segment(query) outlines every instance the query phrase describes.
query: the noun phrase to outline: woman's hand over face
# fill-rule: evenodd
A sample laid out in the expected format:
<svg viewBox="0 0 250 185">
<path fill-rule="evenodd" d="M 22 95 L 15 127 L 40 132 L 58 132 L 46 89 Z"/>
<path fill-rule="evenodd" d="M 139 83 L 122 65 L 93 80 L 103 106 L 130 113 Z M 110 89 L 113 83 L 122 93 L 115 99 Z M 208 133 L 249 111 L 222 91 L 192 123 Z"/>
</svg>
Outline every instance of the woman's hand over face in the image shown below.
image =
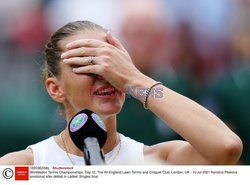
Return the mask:
<svg viewBox="0 0 250 185">
<path fill-rule="evenodd" d="M 118 40 L 112 37 L 110 33 L 107 33 L 107 37 L 106 35 L 107 42 L 99 40 L 91 39 L 82 39 L 74 41 L 66 45 L 67 51 L 62 54 L 61 57 L 64 63 L 78 67 L 73 68 L 73 72 L 77 74 L 95 74 L 103 77 L 112 85 L 116 88 L 121 89 L 125 89 L 130 86 L 132 81 L 143 75 L 135 66 L 132 61 L 128 53 Z M 90 56 L 94 56 L 94 64 L 90 66 Z"/>
</svg>

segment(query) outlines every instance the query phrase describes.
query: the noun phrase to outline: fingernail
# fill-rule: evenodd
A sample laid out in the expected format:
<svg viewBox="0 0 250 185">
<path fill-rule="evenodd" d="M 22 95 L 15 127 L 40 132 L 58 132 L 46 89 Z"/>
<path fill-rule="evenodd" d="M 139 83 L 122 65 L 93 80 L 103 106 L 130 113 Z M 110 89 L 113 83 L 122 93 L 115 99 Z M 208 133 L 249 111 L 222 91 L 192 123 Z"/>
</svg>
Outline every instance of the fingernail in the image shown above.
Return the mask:
<svg viewBox="0 0 250 185">
<path fill-rule="evenodd" d="M 65 58 L 66 54 L 64 53 L 62 53 L 61 56 L 61 58 Z"/>
<path fill-rule="evenodd" d="M 63 59 L 62 61 L 63 63 L 67 63 L 69 61 L 67 59 Z"/>
<path fill-rule="evenodd" d="M 67 50 L 68 49 L 72 46 L 71 45 L 70 43 L 66 45 Z"/>
</svg>

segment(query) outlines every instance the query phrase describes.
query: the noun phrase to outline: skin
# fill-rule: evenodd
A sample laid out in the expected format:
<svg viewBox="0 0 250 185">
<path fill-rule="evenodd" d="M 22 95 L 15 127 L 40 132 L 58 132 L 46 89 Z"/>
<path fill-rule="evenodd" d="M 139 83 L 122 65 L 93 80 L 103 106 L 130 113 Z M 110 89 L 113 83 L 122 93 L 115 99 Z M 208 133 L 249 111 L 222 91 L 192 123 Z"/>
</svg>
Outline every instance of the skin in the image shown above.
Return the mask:
<svg viewBox="0 0 250 185">
<path fill-rule="evenodd" d="M 88 32 L 77 32 L 72 36 L 60 41 L 60 45 L 63 49 L 62 60 L 60 63 L 61 72 L 60 76 L 47 79 L 45 83 L 47 91 L 53 100 L 64 105 L 67 122 L 72 118 L 74 114 L 83 109 L 88 108 L 100 115 L 106 125 L 108 137 L 103 149 L 105 153 L 110 152 L 119 142 L 119 137 L 116 130 L 116 115 L 121 109 L 125 99 L 124 92 L 122 95 L 106 99 L 89 95 L 88 87 L 92 86 L 97 88 L 111 85 L 118 89 L 124 89 L 129 86 L 139 88 L 149 88 L 157 81 L 141 73 L 134 65 L 129 55 L 120 42 L 109 33 L 92 30 Z M 160 143 L 152 146 L 144 146 L 144 152 L 145 157 L 170 164 L 236 164 L 241 156 L 242 150 L 242 143 L 240 138 L 235 134 L 218 118 L 213 114 L 195 102 L 181 95 L 162 85 L 156 87 L 162 88 L 163 98 L 153 98 L 149 95 L 148 104 L 148 108 L 157 116 L 183 137 L 187 141 L 172 141 Z M 0 164 L 33 164 L 33 154 L 30 148 L 22 151 L 11 153 L 0 158 Z M 84 155 L 73 143 L 66 128 L 62 133 L 68 152 L 75 155 L 82 156 Z M 65 150 L 61 138 L 59 135 L 54 137 L 60 147 Z M 88 65 L 88 56 L 94 56 L 95 65 Z M 143 103 L 145 98 L 136 96 L 131 94 L 134 98 Z"/>
</svg>

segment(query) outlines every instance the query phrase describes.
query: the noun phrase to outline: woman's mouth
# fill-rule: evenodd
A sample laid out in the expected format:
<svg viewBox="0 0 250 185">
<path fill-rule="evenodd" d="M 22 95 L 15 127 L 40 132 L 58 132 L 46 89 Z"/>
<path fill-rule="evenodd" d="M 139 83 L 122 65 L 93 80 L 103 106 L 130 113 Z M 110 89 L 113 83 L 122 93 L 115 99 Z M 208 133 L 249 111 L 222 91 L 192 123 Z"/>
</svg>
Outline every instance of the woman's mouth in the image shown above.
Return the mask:
<svg viewBox="0 0 250 185">
<path fill-rule="evenodd" d="M 111 98 L 115 97 L 119 95 L 121 95 L 121 91 L 120 91 L 113 87 L 103 87 L 105 88 L 100 88 L 95 91 L 94 90 L 93 96 L 101 98 Z"/>
</svg>

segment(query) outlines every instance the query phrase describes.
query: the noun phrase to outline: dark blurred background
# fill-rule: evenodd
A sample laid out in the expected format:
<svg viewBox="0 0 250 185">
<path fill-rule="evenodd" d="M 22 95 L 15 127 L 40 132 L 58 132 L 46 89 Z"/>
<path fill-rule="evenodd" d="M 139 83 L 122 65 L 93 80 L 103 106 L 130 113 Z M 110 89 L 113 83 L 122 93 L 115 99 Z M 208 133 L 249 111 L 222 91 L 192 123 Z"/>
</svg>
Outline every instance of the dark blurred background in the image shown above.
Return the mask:
<svg viewBox="0 0 250 185">
<path fill-rule="evenodd" d="M 235 132 L 243 139 L 244 149 L 242 157 L 239 164 L 250 164 L 250 13 L 250 0 L 135 0 L 40 0 L 19 0 L 15 1 L 1 0 L 0 7 L 0 156 L 9 152 L 23 149 L 30 145 L 59 132 L 66 126 L 64 118 L 58 114 L 57 105 L 48 96 L 43 86 L 41 75 L 41 67 L 44 62 L 43 49 L 51 33 L 68 22 L 78 20 L 89 20 L 108 28 L 114 35 L 120 39 L 130 54 L 136 66 L 144 73 L 162 82 L 168 87 L 200 103 L 218 116 Z M 164 141 L 182 138 L 164 124 L 149 111 L 143 109 L 141 103 L 128 97 L 121 113 L 118 114 L 118 130 L 123 134 L 149 145 Z"/>
</svg>

